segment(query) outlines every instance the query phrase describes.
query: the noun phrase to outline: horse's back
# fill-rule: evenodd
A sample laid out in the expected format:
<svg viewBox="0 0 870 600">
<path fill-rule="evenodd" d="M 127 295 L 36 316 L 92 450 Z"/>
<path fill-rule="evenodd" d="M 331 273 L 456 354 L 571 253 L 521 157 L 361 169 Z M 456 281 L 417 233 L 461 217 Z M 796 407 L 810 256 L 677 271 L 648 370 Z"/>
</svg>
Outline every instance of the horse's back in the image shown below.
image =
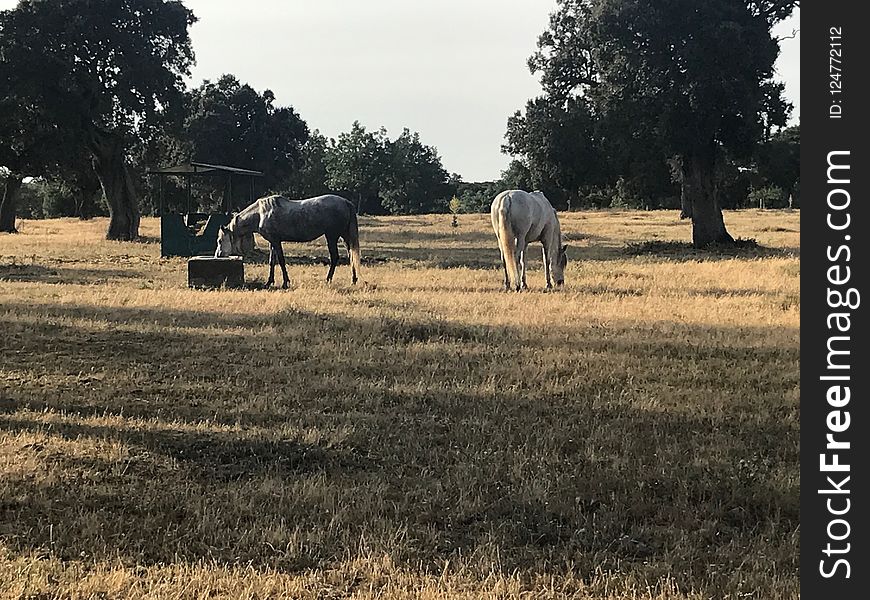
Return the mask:
<svg viewBox="0 0 870 600">
<path fill-rule="evenodd" d="M 302 199 L 292 199 L 285 196 L 277 194 L 260 198 L 257 202 L 266 210 L 283 210 L 288 211 L 296 209 L 302 209 L 311 210 L 319 208 L 330 207 L 353 208 L 353 203 L 343 197 L 333 194 L 328 194 Z"/>
<path fill-rule="evenodd" d="M 555 210 L 542 192 L 536 191 L 531 193 L 521 190 L 506 190 L 497 195 L 491 205 L 491 217 L 493 221 L 493 226 L 497 227 L 497 221 L 506 221 L 514 232 L 527 232 L 535 236 L 548 224 L 556 218 Z"/>
<path fill-rule="evenodd" d="M 261 215 L 261 234 L 264 230 L 268 235 L 287 241 L 310 241 L 325 234 L 329 236 L 340 235 L 347 230 L 351 217 L 355 212 L 355 206 L 348 200 L 333 193 L 300 200 L 291 199 L 280 195 L 269 196 L 259 199 Z"/>
</svg>

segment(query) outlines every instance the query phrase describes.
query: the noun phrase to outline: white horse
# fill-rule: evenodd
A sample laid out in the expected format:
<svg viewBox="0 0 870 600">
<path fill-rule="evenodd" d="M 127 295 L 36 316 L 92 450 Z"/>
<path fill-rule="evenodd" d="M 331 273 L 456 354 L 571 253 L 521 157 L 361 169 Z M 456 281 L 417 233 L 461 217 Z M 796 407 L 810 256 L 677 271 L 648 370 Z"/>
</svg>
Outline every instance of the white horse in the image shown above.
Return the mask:
<svg viewBox="0 0 870 600">
<path fill-rule="evenodd" d="M 353 284 L 357 282 L 361 264 L 358 225 L 355 206 L 348 200 L 337 195 L 325 195 L 303 200 L 292 200 L 279 195 L 259 199 L 234 216 L 228 225 L 219 231 L 215 257 L 222 257 L 241 253 L 240 242 L 246 235 L 257 232 L 270 243 L 270 272 L 266 287 L 274 284 L 275 263 L 280 264 L 283 276 L 283 288 L 290 284 L 281 242 L 308 242 L 325 235 L 330 256 L 330 265 L 326 280 L 330 282 L 339 259 L 338 239 L 342 237 L 347 247 L 350 259 Z"/>
<path fill-rule="evenodd" d="M 529 243 L 537 241 L 542 242 L 547 289 L 552 288 L 552 279 L 559 288 L 564 284 L 564 273 L 567 263 L 567 245 L 562 245 L 561 229 L 556 211 L 542 192 L 536 191 L 530 193 L 519 190 L 509 190 L 500 193 L 491 203 L 491 218 L 493 227 L 497 236 L 505 275 L 504 284 L 505 290 L 516 289 L 526 289 L 525 253 Z"/>
</svg>

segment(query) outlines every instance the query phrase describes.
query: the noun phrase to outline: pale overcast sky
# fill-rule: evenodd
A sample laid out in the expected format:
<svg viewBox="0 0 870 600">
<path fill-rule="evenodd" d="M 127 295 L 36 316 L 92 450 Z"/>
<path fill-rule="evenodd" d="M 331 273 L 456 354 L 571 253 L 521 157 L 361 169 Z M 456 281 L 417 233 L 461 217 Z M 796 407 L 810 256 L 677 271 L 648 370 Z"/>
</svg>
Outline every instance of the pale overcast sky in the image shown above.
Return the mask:
<svg viewBox="0 0 870 600">
<path fill-rule="evenodd" d="M 541 91 L 537 80 L 529 73 L 525 63 L 557 2 L 553 0 L 230 0 L 184 0 L 199 18 L 191 33 L 197 61 L 190 84 L 194 86 L 229 72 L 258 90 L 272 89 L 279 105 L 292 105 L 311 127 L 331 137 L 348 130 L 355 119 L 371 130 L 384 125 L 393 138 L 405 127 L 420 133 L 423 142 L 437 147 L 447 170 L 461 174 L 466 181 L 495 180 L 510 161 L 500 150 L 508 117 Z M 799 37 L 782 41 L 782 53 L 777 64 L 778 77 L 786 82 L 786 96 L 795 106 L 792 121 L 799 116 Z M 799 10 L 775 29 L 780 38 L 799 28 Z M 0 8 L 14 8 L 16 0 L 0 0 Z"/>
</svg>

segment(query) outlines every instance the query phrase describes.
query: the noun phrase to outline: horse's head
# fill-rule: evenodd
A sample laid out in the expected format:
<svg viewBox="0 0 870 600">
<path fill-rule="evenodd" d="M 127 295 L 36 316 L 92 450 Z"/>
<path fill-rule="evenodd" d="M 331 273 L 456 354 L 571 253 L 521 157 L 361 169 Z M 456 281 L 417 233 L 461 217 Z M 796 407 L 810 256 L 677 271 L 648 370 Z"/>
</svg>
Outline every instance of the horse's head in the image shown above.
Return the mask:
<svg viewBox="0 0 870 600">
<path fill-rule="evenodd" d="M 561 245 L 556 253 L 553 253 L 550 257 L 550 268 L 553 279 L 557 287 L 562 287 L 564 284 L 564 272 L 567 265 L 567 245 Z"/>
<path fill-rule="evenodd" d="M 215 253 L 215 257 L 228 257 L 234 255 L 241 255 L 238 238 L 234 233 L 232 228 L 235 218 L 233 218 L 228 226 L 222 226 L 218 232 L 217 243 L 217 247 Z"/>
</svg>

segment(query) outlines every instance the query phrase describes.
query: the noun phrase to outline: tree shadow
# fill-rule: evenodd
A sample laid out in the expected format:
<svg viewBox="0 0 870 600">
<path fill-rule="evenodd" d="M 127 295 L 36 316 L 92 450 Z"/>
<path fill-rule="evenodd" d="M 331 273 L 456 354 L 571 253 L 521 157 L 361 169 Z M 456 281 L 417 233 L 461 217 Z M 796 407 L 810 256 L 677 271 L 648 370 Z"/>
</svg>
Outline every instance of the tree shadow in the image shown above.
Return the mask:
<svg viewBox="0 0 870 600">
<path fill-rule="evenodd" d="M 684 242 L 652 240 L 634 243 L 628 243 L 623 249 L 622 255 L 651 257 L 671 261 L 710 261 L 726 259 L 755 259 L 772 257 L 779 258 L 800 258 L 800 248 L 775 248 L 762 246 L 752 239 L 737 239 L 734 244 L 714 244 L 702 249 L 695 248 L 690 242 Z"/>
<path fill-rule="evenodd" d="M 39 283 L 84 285 L 103 284 L 112 279 L 128 279 L 142 277 L 142 273 L 133 269 L 112 269 L 65 267 L 49 267 L 37 264 L 6 264 L 0 266 L 0 281 Z"/>
</svg>

